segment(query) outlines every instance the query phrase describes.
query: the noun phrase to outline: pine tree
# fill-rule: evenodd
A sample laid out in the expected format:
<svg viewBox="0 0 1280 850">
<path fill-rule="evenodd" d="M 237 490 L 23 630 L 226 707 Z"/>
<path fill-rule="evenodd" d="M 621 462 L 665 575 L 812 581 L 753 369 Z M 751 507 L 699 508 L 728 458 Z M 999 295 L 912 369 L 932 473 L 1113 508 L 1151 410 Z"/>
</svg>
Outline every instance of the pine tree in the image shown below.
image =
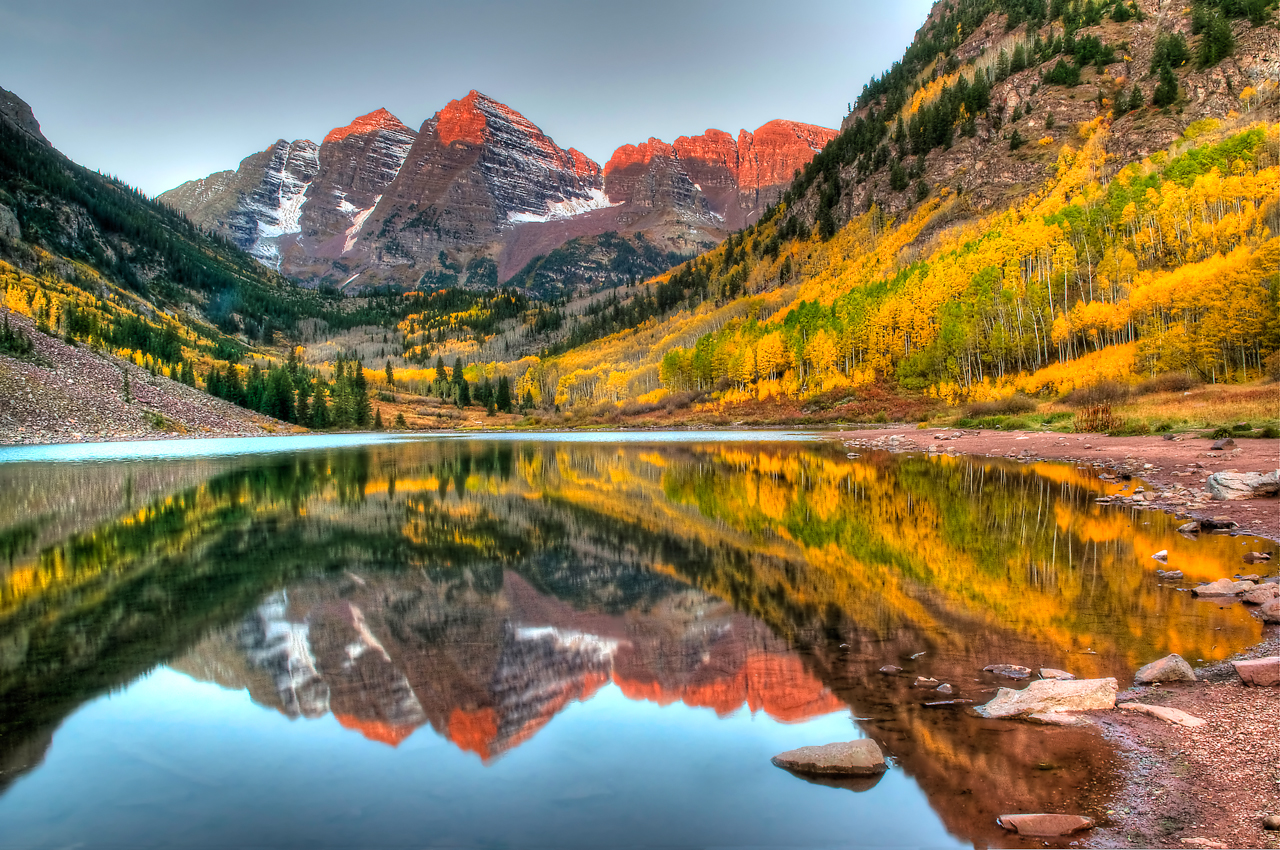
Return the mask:
<svg viewBox="0 0 1280 850">
<path fill-rule="evenodd" d="M 388 359 L 385 366 L 385 375 L 388 386 L 395 388 L 394 370 L 391 363 Z"/>
<path fill-rule="evenodd" d="M 353 408 L 355 424 L 359 427 L 368 427 L 371 422 L 371 406 L 368 391 L 367 382 L 362 365 L 357 361 L 353 363 L 354 378 L 352 382 Z"/>
<path fill-rule="evenodd" d="M 380 408 L 377 408 L 375 412 L 373 424 L 373 430 L 378 431 L 384 430 L 384 426 Z"/>
<path fill-rule="evenodd" d="M 505 413 L 510 413 L 512 410 L 512 399 L 509 379 L 505 375 L 500 377 L 498 382 L 495 401 L 497 409 Z"/>
<path fill-rule="evenodd" d="M 317 379 L 313 392 L 313 400 L 311 406 L 308 426 L 318 430 L 330 427 L 330 417 L 325 388 Z"/>
<path fill-rule="evenodd" d="M 1163 108 L 1170 106 L 1177 100 L 1179 93 L 1177 80 L 1170 66 L 1166 64 L 1159 69 L 1159 82 L 1153 95 L 1153 103 L 1156 107 Z"/>
<path fill-rule="evenodd" d="M 1140 88 L 1135 85 L 1128 101 L 1127 108 L 1130 112 L 1141 110 L 1145 107 L 1145 98 Z"/>
</svg>

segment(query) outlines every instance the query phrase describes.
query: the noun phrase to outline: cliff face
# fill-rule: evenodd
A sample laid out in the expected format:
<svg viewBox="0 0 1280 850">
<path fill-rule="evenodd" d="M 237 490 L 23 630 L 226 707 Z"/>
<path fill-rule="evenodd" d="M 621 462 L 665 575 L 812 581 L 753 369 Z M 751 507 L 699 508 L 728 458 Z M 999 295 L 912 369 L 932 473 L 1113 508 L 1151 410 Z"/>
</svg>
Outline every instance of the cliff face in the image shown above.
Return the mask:
<svg viewBox="0 0 1280 850">
<path fill-rule="evenodd" d="M 329 133 L 318 148 L 309 142 L 280 143 L 241 162 L 241 168 L 187 183 L 160 197 L 204 226 L 229 236 L 264 262 L 304 281 L 352 285 L 353 289 L 388 282 L 409 286 L 431 285 L 435 273 L 482 256 L 497 259 L 503 281 L 572 240 L 618 233 L 629 239 L 643 237 L 663 253 L 691 254 L 716 244 L 729 231 L 747 224 L 778 198 L 794 170 L 807 162 L 836 131 L 780 120 L 736 137 L 716 129 L 668 144 L 657 139 L 618 148 L 604 169 L 574 148 L 563 149 L 520 113 L 476 91 L 446 105 L 415 132 L 383 109 Z M 583 285 L 606 283 L 606 277 L 587 271 L 574 280 Z"/>
<path fill-rule="evenodd" d="M 188 182 L 159 196 L 159 200 L 182 212 L 196 224 L 229 237 L 241 248 L 272 268 L 281 269 L 281 243 L 301 231 L 301 211 L 309 187 L 319 168 L 319 147 L 309 140 L 290 142 L 281 139 L 270 147 L 243 160 L 236 171 L 219 172 L 207 178 Z"/>
<path fill-rule="evenodd" d="M 301 211 L 300 249 L 290 259 L 290 265 L 307 262 L 310 257 L 337 258 L 349 251 L 359 237 L 363 223 L 397 176 L 418 135 L 385 109 L 379 109 L 329 133 L 321 144 L 318 157 L 318 169 Z"/>
</svg>

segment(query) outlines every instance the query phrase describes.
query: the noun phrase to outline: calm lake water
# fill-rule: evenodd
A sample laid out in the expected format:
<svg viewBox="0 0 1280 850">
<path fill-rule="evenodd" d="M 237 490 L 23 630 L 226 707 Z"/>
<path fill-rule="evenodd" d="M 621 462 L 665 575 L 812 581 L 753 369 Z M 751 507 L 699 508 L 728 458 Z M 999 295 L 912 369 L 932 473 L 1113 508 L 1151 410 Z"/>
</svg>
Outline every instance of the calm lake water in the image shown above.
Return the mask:
<svg viewBox="0 0 1280 850">
<path fill-rule="evenodd" d="M 1192 599 L 1187 586 L 1241 572 L 1241 553 L 1267 544 L 1245 537 L 1182 538 L 1167 515 L 1094 504 L 1116 488 L 1071 465 L 872 453 L 850 458 L 839 445 L 792 434 L 577 434 L 478 438 L 309 437 L 0 450 L 0 847 L 933 847 L 1015 845 L 993 821 L 1003 811 L 1100 812 L 1121 765 L 1093 732 L 978 719 L 965 707 L 928 707 L 943 696 L 910 687 L 917 674 L 953 684 L 959 697 L 985 703 L 1004 682 L 980 671 L 992 662 L 1064 668 L 1082 677 L 1117 676 L 1126 687 L 1138 665 L 1176 651 L 1193 661 L 1221 659 L 1261 639 L 1261 625 L 1239 606 Z M 768 759 L 785 748 L 871 736 L 892 761 L 878 782 L 816 784 L 773 767 Z M 1181 589 L 1155 580 L 1157 550 L 1188 575 Z M 906 668 L 898 677 L 877 672 L 888 663 Z"/>
</svg>

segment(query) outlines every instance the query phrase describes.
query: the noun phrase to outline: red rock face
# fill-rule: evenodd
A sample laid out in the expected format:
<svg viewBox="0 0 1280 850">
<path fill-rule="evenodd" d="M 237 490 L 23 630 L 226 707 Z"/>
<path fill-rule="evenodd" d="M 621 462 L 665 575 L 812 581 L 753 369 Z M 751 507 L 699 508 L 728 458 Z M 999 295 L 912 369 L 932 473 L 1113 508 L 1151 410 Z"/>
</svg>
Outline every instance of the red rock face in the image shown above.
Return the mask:
<svg viewBox="0 0 1280 850">
<path fill-rule="evenodd" d="M 330 143 L 341 141 L 351 135 L 368 135 L 381 130 L 413 133 L 410 129 L 384 108 L 380 109 L 358 118 L 345 127 L 336 128 L 326 135 L 323 142 Z"/>
<path fill-rule="evenodd" d="M 789 184 L 797 168 L 802 168 L 839 133 L 835 130 L 790 121 L 774 120 L 760 127 L 754 134 L 741 130 L 738 140 L 739 167 L 738 176 L 740 190 L 744 192 L 756 192 Z"/>
<path fill-rule="evenodd" d="M 779 120 L 767 123 L 754 133 L 742 130 L 736 139 L 721 130 L 711 129 L 700 135 L 678 138 L 671 146 L 653 137 L 643 144 L 619 147 L 604 168 L 605 190 L 611 201 L 647 210 L 666 208 L 703 217 L 709 213 L 727 229 L 740 228 L 751 221 L 781 194 L 796 170 L 809 162 L 838 131 L 795 122 Z"/>
</svg>

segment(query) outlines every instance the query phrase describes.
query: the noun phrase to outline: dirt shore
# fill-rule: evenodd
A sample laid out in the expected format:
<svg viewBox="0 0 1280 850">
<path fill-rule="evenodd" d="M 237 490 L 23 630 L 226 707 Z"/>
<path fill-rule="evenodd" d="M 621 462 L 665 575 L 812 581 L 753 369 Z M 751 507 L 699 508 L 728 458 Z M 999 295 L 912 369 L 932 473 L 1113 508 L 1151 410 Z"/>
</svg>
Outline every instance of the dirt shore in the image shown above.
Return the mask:
<svg viewBox="0 0 1280 850">
<path fill-rule="evenodd" d="M 841 430 L 834 435 L 847 444 L 896 451 L 933 451 L 1025 460 L 1056 460 L 1087 464 L 1097 469 L 1099 475 L 1117 473 L 1131 475 L 1158 494 L 1142 506 L 1201 519 L 1225 516 L 1238 524 L 1242 531 L 1280 541 L 1280 500 L 1210 501 L 1203 485 L 1208 475 L 1219 471 L 1266 472 L 1280 469 L 1280 439 L 1240 439 L 1228 448 L 1214 451 L 1212 440 L 1183 435 L 1169 441 L 1160 436 L 1116 437 L 1045 432 L 1012 432 L 947 429 L 908 429 Z"/>
<path fill-rule="evenodd" d="M 1175 707 L 1206 721 L 1204 726 L 1186 729 L 1143 714 L 1118 710 L 1090 715 L 1104 736 L 1117 746 L 1128 780 L 1108 805 L 1100 826 L 1079 843 L 1095 847 L 1280 848 L 1280 832 L 1264 830 L 1262 818 L 1280 814 L 1280 688 L 1245 688 L 1228 661 L 1197 670 L 1199 682 L 1182 686 L 1134 687 L 1119 694 L 1120 700 Z M 1199 518 L 1229 517 L 1249 533 L 1280 541 L 1280 500 L 1211 501 L 1204 492 L 1204 478 L 1217 471 L 1266 472 L 1280 468 L 1280 440 L 1244 439 L 1216 452 L 1211 440 L 1183 436 L 1178 439 L 1049 433 L 910 428 L 842 431 L 835 435 L 847 446 L 1009 458 L 1022 461 L 1055 460 L 1087 464 L 1100 475 L 1129 474 L 1159 494 L 1154 500 L 1137 499 L 1139 505 Z M 1239 657 L 1280 656 L 1280 627 L 1266 627 L 1263 641 Z"/>
</svg>

